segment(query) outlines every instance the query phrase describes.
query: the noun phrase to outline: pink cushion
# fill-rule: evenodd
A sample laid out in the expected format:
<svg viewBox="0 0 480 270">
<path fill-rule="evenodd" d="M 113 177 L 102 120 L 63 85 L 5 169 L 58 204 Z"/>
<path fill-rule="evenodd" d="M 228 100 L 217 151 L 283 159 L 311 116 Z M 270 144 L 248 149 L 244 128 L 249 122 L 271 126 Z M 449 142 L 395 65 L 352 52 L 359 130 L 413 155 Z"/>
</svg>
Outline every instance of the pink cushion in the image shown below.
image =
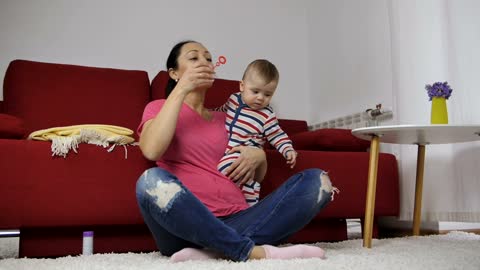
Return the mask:
<svg viewBox="0 0 480 270">
<path fill-rule="evenodd" d="M 366 151 L 370 145 L 370 142 L 365 140 L 360 139 L 352 135 L 350 129 L 318 129 L 320 130 L 308 131 L 295 134 L 290 136 L 293 142 L 294 148 L 298 150 L 305 150 L 330 151 L 342 151 L 359 152 Z"/>
<path fill-rule="evenodd" d="M 11 115 L 5 114 L 0 113 L 0 138 L 7 139 L 20 139 L 24 137 L 26 132 L 22 119 L 16 117 Z"/>
</svg>

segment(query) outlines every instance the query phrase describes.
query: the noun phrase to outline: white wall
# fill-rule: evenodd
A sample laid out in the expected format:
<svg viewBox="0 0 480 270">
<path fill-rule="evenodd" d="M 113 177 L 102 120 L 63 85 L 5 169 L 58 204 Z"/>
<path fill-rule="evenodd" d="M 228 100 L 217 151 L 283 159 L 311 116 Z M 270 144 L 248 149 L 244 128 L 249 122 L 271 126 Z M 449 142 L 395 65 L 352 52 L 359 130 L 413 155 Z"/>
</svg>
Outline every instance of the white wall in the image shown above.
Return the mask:
<svg viewBox="0 0 480 270">
<path fill-rule="evenodd" d="M 392 109 L 393 104 L 389 21 L 386 0 L 364 0 L 360 1 L 342 0 L 336 1 L 311 1 L 308 11 L 308 25 L 309 69 L 311 89 L 311 118 L 314 124 L 345 115 L 364 111 L 369 108 L 374 108 L 376 104 L 381 103 L 384 108 Z"/>
<path fill-rule="evenodd" d="M 480 108 L 474 105 L 480 100 L 480 93 L 477 86 L 478 70 L 475 65 L 480 61 L 478 50 L 480 42 L 480 20 L 478 15 L 480 11 L 480 2 L 471 0 L 443 1 L 432 0 L 410 1 L 392 1 L 390 6 L 392 22 L 392 43 L 396 45 L 392 49 L 392 61 L 396 76 L 395 85 L 397 110 L 396 111 L 398 122 L 406 124 L 429 124 L 431 105 L 422 86 L 437 81 L 448 81 L 454 91 L 448 101 L 449 124 L 461 125 L 468 124 L 479 124 Z M 458 221 L 471 221 L 478 222 L 480 218 L 480 199 L 478 195 L 480 188 L 480 178 L 477 170 L 480 165 L 480 142 L 458 144 L 436 145 L 427 146 L 424 179 L 424 195 L 422 205 L 422 219 L 427 220 Z M 402 195 L 401 206 L 401 218 L 412 217 L 414 200 L 416 147 L 412 146 L 401 146 L 398 157 L 401 175 L 400 190 Z M 438 16 L 425 16 L 428 12 Z"/>
<path fill-rule="evenodd" d="M 218 78 L 240 79 L 247 64 L 256 58 L 267 58 L 277 66 L 281 74 L 281 81 L 272 103 L 281 118 L 305 119 L 309 121 L 308 59 L 307 45 L 306 8 L 302 1 L 273 0 L 261 1 L 248 0 L 244 1 L 158 1 L 153 0 L 129 1 L 104 0 L 100 1 L 88 0 L 77 1 L 71 0 L 1 0 L 0 5 L 0 77 L 1 81 L 9 62 L 15 59 L 22 59 L 114 68 L 146 70 L 152 79 L 159 70 L 164 68 L 167 55 L 174 44 L 184 39 L 192 39 L 202 42 L 216 56 L 223 55 L 227 56 L 227 64 L 217 69 Z M 295 106 L 291 105 L 292 97 L 295 97 Z M 0 99 L 4 99 L 1 91 Z"/>
</svg>

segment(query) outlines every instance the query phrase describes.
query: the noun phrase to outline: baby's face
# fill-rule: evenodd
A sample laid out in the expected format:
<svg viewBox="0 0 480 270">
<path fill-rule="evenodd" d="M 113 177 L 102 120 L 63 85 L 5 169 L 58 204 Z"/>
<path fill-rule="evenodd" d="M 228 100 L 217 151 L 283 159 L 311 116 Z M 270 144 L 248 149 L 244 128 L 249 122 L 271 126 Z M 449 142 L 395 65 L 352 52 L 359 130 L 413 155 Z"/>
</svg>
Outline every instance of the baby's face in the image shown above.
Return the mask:
<svg viewBox="0 0 480 270">
<path fill-rule="evenodd" d="M 272 81 L 266 85 L 264 80 L 260 76 L 254 75 L 249 75 L 244 80 L 240 82 L 240 89 L 242 93 L 242 98 L 245 103 L 252 109 L 256 110 L 264 108 L 270 104 L 270 101 L 275 92 L 278 82 L 279 81 Z"/>
</svg>

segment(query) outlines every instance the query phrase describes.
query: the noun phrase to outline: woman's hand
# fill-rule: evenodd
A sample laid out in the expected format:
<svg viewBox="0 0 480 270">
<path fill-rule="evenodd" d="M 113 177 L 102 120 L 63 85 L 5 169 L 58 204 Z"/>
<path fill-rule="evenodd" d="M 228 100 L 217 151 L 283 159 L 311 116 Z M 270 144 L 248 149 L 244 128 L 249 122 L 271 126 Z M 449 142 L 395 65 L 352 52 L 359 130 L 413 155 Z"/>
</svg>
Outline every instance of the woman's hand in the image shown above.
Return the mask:
<svg viewBox="0 0 480 270">
<path fill-rule="evenodd" d="M 179 79 L 175 88 L 181 91 L 186 94 L 191 91 L 196 90 L 194 89 L 209 88 L 213 84 L 214 78 L 215 73 L 213 69 L 213 65 L 211 63 L 205 64 L 206 63 L 201 64 L 199 63 L 191 66 L 187 67 Z"/>
<path fill-rule="evenodd" d="M 264 175 L 255 175 L 257 168 L 263 165 L 266 165 L 266 156 L 264 150 L 258 148 L 245 146 L 238 146 L 232 148 L 228 153 L 240 152 L 240 156 L 235 160 L 227 170 L 226 173 L 227 176 L 234 181 L 239 180 L 239 184 L 243 184 L 250 180 L 255 180 L 254 177 L 257 177 L 263 179 Z M 265 174 L 266 170 L 261 173 Z"/>
</svg>

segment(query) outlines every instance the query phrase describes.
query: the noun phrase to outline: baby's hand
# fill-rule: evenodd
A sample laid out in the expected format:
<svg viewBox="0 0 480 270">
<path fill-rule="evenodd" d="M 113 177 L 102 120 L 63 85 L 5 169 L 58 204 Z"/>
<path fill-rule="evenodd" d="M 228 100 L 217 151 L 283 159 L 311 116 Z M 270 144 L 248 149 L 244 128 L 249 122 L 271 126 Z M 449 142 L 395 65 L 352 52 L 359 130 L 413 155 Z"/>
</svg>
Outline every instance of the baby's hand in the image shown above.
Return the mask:
<svg viewBox="0 0 480 270">
<path fill-rule="evenodd" d="M 296 159 L 298 154 L 295 150 L 287 152 L 286 156 L 287 162 L 287 164 L 291 165 L 290 168 L 293 168 L 294 167 L 296 163 Z"/>
</svg>

